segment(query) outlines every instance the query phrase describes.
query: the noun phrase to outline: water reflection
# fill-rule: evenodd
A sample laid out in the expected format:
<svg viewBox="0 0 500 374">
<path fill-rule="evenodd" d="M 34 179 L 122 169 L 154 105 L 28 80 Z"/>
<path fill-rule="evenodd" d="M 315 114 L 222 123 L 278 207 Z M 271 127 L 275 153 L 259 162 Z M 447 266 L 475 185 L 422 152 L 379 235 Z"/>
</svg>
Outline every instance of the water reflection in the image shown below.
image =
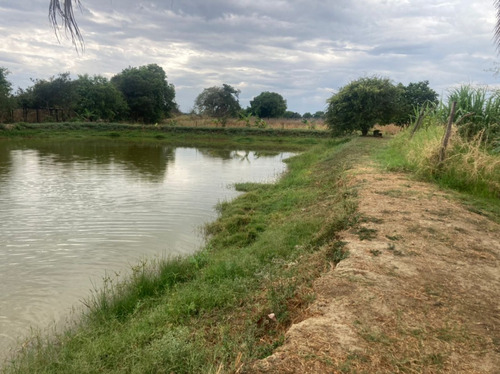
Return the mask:
<svg viewBox="0 0 500 374">
<path fill-rule="evenodd" d="M 263 182 L 272 180 L 286 168 L 282 160 L 290 155 L 282 152 L 271 156 L 251 151 L 218 150 L 168 147 L 162 144 L 124 142 L 115 140 L 97 141 L 28 141 L 24 142 L 0 140 L 0 318 L 0 352 L 4 352 L 8 344 L 27 331 L 29 325 L 43 326 L 65 314 L 92 287 L 91 282 L 101 279 L 106 269 L 120 271 L 145 256 L 191 253 L 201 245 L 200 226 L 215 217 L 214 206 L 219 201 L 232 198 L 238 194 L 229 186 L 239 182 Z"/>
<path fill-rule="evenodd" d="M 26 142 L 22 144 L 22 149 L 28 149 L 37 151 L 40 159 L 44 162 L 48 161 L 60 164 L 67 168 L 71 168 L 74 162 L 80 163 L 102 164 L 119 163 L 133 173 L 138 173 L 152 181 L 161 182 L 164 178 L 167 167 L 169 161 L 173 161 L 175 156 L 175 148 L 157 143 L 150 143 L 142 144 L 134 142 L 129 143 L 110 140 L 89 141 L 87 140 L 55 141 L 36 141 Z M 9 151 L 7 147 L 2 147 L 8 158 Z M 14 149 L 19 149 L 19 147 L 14 146 Z"/>
<path fill-rule="evenodd" d="M 8 148 L 0 146 L 0 179 L 3 174 L 7 174 L 10 170 L 11 160 L 10 155 L 10 151 Z"/>
<path fill-rule="evenodd" d="M 239 150 L 227 149 L 204 149 L 202 148 L 198 150 L 203 154 L 213 158 L 219 158 L 223 160 L 230 160 L 237 159 L 241 161 L 246 161 L 250 162 L 252 157 L 252 159 L 257 159 L 261 157 L 274 157 L 279 156 L 281 152 L 277 151 L 271 151 L 267 150 L 261 151 Z"/>
</svg>

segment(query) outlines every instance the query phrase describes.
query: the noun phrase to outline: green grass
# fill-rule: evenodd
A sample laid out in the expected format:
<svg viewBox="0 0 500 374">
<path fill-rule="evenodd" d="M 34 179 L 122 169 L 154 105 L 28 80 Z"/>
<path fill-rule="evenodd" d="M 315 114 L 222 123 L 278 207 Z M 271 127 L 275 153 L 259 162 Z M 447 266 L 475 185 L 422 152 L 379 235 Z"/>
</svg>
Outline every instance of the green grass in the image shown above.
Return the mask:
<svg viewBox="0 0 500 374">
<path fill-rule="evenodd" d="M 382 143 L 370 139 L 338 140 L 333 139 L 311 147 L 308 151 L 288 160 L 289 170 L 275 185 L 255 184 L 239 184 L 238 189 L 248 191 L 232 202 L 219 204 L 220 218 L 205 227 L 208 239 L 205 249 L 189 257 L 167 259 L 138 264 L 127 279 L 105 279 L 105 285 L 85 301 L 86 312 L 71 328 L 52 336 L 35 336 L 7 368 L 5 373 L 122 373 L 223 373 L 236 371 L 240 365 L 267 356 L 284 341 L 284 333 L 294 317 L 313 299 L 310 284 L 332 262 L 336 263 L 347 256 L 335 233 L 356 221 L 356 193 L 344 179 L 344 172 L 361 159 L 372 154 Z M 274 312 L 274 320 L 267 316 Z"/>
<path fill-rule="evenodd" d="M 296 150 L 300 151 L 308 149 L 314 145 L 329 141 L 330 137 L 326 132 L 313 130 L 291 129 L 286 130 L 275 129 L 237 128 L 203 127 L 173 127 L 166 125 L 140 125 L 116 123 L 89 123 L 68 122 L 64 123 L 20 123 L 12 125 L 0 124 L 0 138 L 15 139 L 21 138 L 40 139 L 89 139 L 104 138 L 127 141 L 157 142 L 180 146 L 204 146 L 208 144 L 212 147 L 233 147 L 276 150 Z"/>
</svg>

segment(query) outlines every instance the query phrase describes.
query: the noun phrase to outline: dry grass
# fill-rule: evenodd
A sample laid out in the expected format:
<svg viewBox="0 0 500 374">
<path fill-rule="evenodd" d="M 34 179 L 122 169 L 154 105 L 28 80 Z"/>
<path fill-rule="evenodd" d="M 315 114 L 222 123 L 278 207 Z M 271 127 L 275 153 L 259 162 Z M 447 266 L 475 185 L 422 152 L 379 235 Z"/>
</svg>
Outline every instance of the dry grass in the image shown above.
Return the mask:
<svg viewBox="0 0 500 374">
<path fill-rule="evenodd" d="M 262 126 L 267 128 L 278 129 L 305 129 L 309 130 L 313 129 L 320 130 L 327 130 L 327 127 L 322 119 L 308 119 L 310 120 L 276 118 L 264 119 L 260 121 L 254 117 L 252 117 L 247 120 L 232 118 L 227 120 L 225 127 L 235 128 L 254 127 Z M 192 127 L 223 127 L 222 123 L 217 119 L 195 115 L 182 115 L 166 120 L 166 124 L 169 124 L 173 126 Z"/>
<path fill-rule="evenodd" d="M 462 191 L 469 192 L 481 197 L 500 197 L 500 156 L 489 153 L 482 141 L 483 131 L 468 140 L 460 136 L 455 126 L 446 153 L 444 161 L 440 163 L 438 159 L 444 133 L 444 126 L 432 125 L 427 128 L 417 132 L 414 137 L 410 139 L 409 131 L 403 132 L 394 139 L 385 161 L 390 168 L 400 168 L 412 170 L 420 177 L 424 179 L 438 181 L 441 185 Z"/>
<path fill-rule="evenodd" d="M 401 132 L 403 128 L 400 126 L 395 125 L 393 124 L 389 124 L 391 125 L 379 126 L 381 125 L 377 125 L 373 128 L 376 130 L 380 130 L 382 134 L 387 135 L 395 135 Z"/>
<path fill-rule="evenodd" d="M 477 134 L 469 141 L 464 141 L 462 137 L 455 135 L 452 139 L 452 150 L 448 160 L 449 163 L 455 163 L 458 168 L 459 165 L 463 166 L 467 166 L 466 172 L 469 178 L 474 181 L 478 181 L 485 176 L 491 176 L 494 178 L 490 182 L 495 190 L 500 191 L 500 180 L 496 177 L 500 176 L 500 157 L 489 154 L 485 152 L 482 139 L 484 134 L 484 130 Z"/>
</svg>

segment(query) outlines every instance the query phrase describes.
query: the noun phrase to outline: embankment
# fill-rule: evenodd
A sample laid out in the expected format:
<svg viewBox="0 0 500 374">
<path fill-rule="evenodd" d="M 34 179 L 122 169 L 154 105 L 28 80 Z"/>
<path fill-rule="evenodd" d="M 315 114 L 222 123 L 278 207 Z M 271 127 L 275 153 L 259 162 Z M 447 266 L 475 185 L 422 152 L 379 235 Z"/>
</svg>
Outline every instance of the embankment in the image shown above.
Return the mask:
<svg viewBox="0 0 500 374">
<path fill-rule="evenodd" d="M 136 267 L 132 278 L 118 284 L 112 282 L 84 302 L 89 310 L 75 325 L 56 336 L 36 336 L 24 345 L 22 351 L 5 372 L 151 372 L 184 373 L 229 372 L 248 362 L 268 356 L 275 348 L 283 343 L 284 333 L 291 324 L 307 316 L 306 307 L 315 299 L 310 283 L 326 269 L 344 258 L 345 252 L 336 240 L 335 233 L 351 224 L 356 212 L 355 192 L 345 181 L 343 174 L 359 157 L 378 145 L 370 139 L 344 140 L 322 139 L 315 145 L 308 144 L 309 150 L 289 160 L 289 171 L 275 185 L 241 184 L 236 187 L 247 192 L 235 201 L 219 205 L 220 219 L 205 228 L 210 239 L 205 249 L 188 258 L 173 258 Z"/>
</svg>

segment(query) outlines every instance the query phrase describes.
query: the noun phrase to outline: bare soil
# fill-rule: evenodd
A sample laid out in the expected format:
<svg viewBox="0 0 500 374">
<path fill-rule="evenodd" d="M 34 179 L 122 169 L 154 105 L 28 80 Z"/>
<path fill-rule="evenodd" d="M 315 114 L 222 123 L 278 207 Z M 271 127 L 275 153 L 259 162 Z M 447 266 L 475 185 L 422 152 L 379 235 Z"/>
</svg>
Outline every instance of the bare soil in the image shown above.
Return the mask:
<svg viewBox="0 0 500 374">
<path fill-rule="evenodd" d="M 350 256 L 315 281 L 314 287 L 316 298 L 307 311 L 310 317 L 292 326 L 286 334 L 285 343 L 272 355 L 247 367 L 245 371 L 258 373 L 500 373 L 500 225 L 479 214 L 469 211 L 445 192 L 433 185 L 414 181 L 404 174 L 384 173 L 374 167 L 364 165 L 351 171 L 351 183 L 358 189 L 360 217 L 359 224 L 339 236 L 345 243 Z"/>
</svg>

